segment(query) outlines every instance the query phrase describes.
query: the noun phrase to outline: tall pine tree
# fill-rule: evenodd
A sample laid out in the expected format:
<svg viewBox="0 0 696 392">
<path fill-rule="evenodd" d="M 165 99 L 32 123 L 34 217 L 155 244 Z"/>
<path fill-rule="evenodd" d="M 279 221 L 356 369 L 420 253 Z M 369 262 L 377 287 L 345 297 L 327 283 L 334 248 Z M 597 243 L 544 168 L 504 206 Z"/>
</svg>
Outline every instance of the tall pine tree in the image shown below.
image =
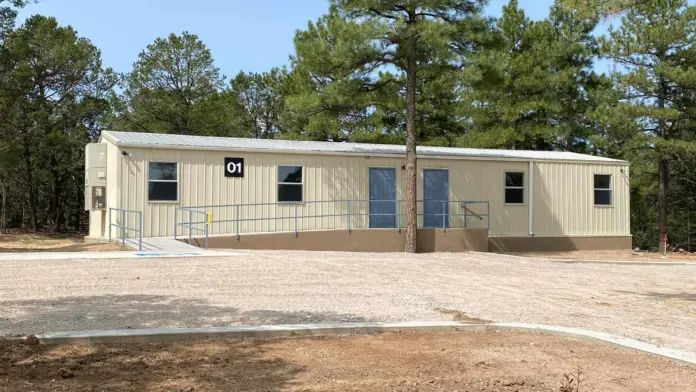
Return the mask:
<svg viewBox="0 0 696 392">
<path fill-rule="evenodd" d="M 395 86 L 403 94 L 400 100 L 405 119 L 406 159 L 406 252 L 416 252 L 417 173 L 416 146 L 418 142 L 418 114 L 419 78 L 425 75 L 435 75 L 460 71 L 466 57 L 485 34 L 487 23 L 481 16 L 482 0 L 332 0 L 330 13 L 317 24 L 311 24 L 306 32 L 299 32 L 295 40 L 298 67 L 305 69 L 322 88 L 323 93 L 315 98 L 316 104 L 339 113 L 345 105 L 353 105 L 350 98 L 361 97 L 362 111 L 371 107 L 392 107 L 393 99 L 390 94 L 385 98 L 382 92 Z"/>
<path fill-rule="evenodd" d="M 597 99 L 602 91 L 610 87 L 610 82 L 608 78 L 595 73 L 593 69 L 594 61 L 599 56 L 599 46 L 593 32 L 597 24 L 597 18 L 589 18 L 575 10 L 569 10 L 557 2 L 551 9 L 550 15 L 546 21 L 547 29 L 547 43 L 539 43 L 544 46 L 540 51 L 549 61 L 548 77 L 544 79 L 548 86 L 549 118 L 557 144 L 556 149 L 569 151 L 588 152 L 589 146 L 588 139 L 597 132 L 598 123 L 593 120 L 591 114 L 599 103 Z"/>
<path fill-rule="evenodd" d="M 665 251 L 664 238 L 667 234 L 668 212 L 668 192 L 670 181 L 670 164 L 681 157 L 696 153 L 696 145 L 693 140 L 693 129 L 689 126 L 692 110 L 689 98 L 685 99 L 696 87 L 696 67 L 693 62 L 696 38 L 696 8 L 687 4 L 686 0 L 653 0 L 648 4 L 630 9 L 623 18 L 620 28 L 610 30 L 609 38 L 604 40 L 603 46 L 607 56 L 614 60 L 620 67 L 615 77 L 617 86 L 622 92 L 624 101 L 615 116 L 633 118 L 639 127 L 633 136 L 629 147 L 644 152 L 642 156 L 656 163 L 658 176 L 658 229 L 660 250 Z"/>
<path fill-rule="evenodd" d="M 545 50 L 548 43 L 548 30 L 543 22 L 533 22 L 528 19 L 516 0 L 511 0 L 503 9 L 503 16 L 498 21 L 497 26 L 504 42 L 497 50 L 485 51 L 476 56 L 476 64 L 481 77 L 467 97 L 471 107 L 468 112 L 472 122 L 472 131 L 459 142 L 469 146 L 496 148 L 529 149 L 551 149 L 553 140 L 553 129 L 549 124 L 547 114 L 549 105 L 553 104 L 548 93 L 549 53 Z"/>
<path fill-rule="evenodd" d="M 194 34 L 184 32 L 180 35 L 171 34 L 166 38 L 158 38 L 141 53 L 131 72 L 123 77 L 123 94 L 118 101 L 118 115 L 115 122 L 116 128 L 154 132 L 184 134 L 192 134 L 205 133 L 205 125 L 197 124 L 195 120 L 201 118 L 197 113 L 197 104 L 203 102 L 216 94 L 223 86 L 224 77 L 214 65 L 212 54 L 202 41 Z"/>
</svg>

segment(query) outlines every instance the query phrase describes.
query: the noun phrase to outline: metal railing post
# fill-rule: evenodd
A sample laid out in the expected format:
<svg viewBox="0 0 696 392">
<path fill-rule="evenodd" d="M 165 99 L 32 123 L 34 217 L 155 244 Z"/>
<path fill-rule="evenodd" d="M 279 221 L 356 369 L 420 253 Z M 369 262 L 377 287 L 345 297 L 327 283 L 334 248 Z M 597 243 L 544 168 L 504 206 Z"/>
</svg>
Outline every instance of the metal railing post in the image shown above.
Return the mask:
<svg viewBox="0 0 696 392">
<path fill-rule="evenodd" d="M 174 238 L 176 241 L 177 237 L 177 214 L 178 208 L 175 208 L 174 215 Z"/>
<path fill-rule="evenodd" d="M 294 221 L 295 231 L 295 235 L 297 238 L 298 234 L 297 222 L 298 216 L 298 206 L 299 205 L 295 204 L 295 209 L 294 207 L 295 213 Z"/>
<path fill-rule="evenodd" d="M 468 204 L 465 200 L 463 207 L 464 205 L 464 226 L 465 230 L 467 227 L 468 215 L 468 211 L 467 204 Z"/>
<path fill-rule="evenodd" d="M 401 233 L 400 221 L 401 211 L 401 202 L 399 199 L 396 203 L 397 207 L 397 210 L 396 221 L 398 233 Z"/>
<path fill-rule="evenodd" d="M 192 211 L 193 210 L 189 209 L 189 222 L 188 220 L 189 228 L 189 245 L 192 245 L 192 228 L 193 224 L 192 217 Z"/>
<path fill-rule="evenodd" d="M 348 218 L 347 225 L 348 231 L 350 234 L 352 230 L 351 227 L 351 200 L 348 200 L 347 203 L 347 212 Z"/>
<path fill-rule="evenodd" d="M 487 205 L 487 215 L 488 231 L 490 235 L 491 229 L 490 212 L 490 202 L 487 201 L 486 203 Z"/>
<path fill-rule="evenodd" d="M 122 210 L 121 224 L 122 238 L 122 246 L 125 247 L 125 234 L 126 236 L 125 227 L 126 223 L 125 218 L 126 215 L 125 210 Z"/>
<path fill-rule="evenodd" d="M 208 243 L 209 231 L 209 226 L 207 222 L 206 221 L 205 228 L 205 248 L 207 251 L 208 247 Z"/>
<path fill-rule="evenodd" d="M 111 243 L 112 239 L 111 228 L 112 230 L 111 222 L 112 224 L 112 208 L 109 208 L 108 213 L 108 233 L 109 243 Z"/>
<path fill-rule="evenodd" d="M 240 238 L 240 205 L 237 205 L 236 208 L 236 237 L 238 241 Z"/>
<path fill-rule="evenodd" d="M 446 219 L 445 215 L 446 207 L 446 201 L 443 201 L 442 204 L 442 218 L 443 232 L 446 232 Z"/>
<path fill-rule="evenodd" d="M 142 234 L 143 226 L 143 222 L 142 211 L 139 211 L 139 221 L 140 226 L 139 229 L 139 250 L 142 251 L 142 238 L 143 232 Z"/>
</svg>

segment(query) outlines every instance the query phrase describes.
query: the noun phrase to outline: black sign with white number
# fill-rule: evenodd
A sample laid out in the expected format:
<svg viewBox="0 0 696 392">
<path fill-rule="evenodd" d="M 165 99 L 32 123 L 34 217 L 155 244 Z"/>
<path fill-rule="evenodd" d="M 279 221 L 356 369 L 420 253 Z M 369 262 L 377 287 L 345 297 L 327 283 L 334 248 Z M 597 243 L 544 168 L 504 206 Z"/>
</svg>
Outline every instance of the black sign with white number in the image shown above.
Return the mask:
<svg viewBox="0 0 696 392">
<path fill-rule="evenodd" d="M 225 167 L 225 177 L 244 177 L 244 158 L 230 158 L 226 157 L 224 161 Z"/>
</svg>

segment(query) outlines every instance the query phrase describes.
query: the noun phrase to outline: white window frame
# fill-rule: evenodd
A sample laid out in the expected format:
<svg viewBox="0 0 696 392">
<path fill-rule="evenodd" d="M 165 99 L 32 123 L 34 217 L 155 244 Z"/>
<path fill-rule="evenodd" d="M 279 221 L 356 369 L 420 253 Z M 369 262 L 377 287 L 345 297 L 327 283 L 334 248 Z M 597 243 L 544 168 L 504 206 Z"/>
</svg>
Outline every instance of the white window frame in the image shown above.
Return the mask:
<svg viewBox="0 0 696 392">
<path fill-rule="evenodd" d="M 276 194 L 277 192 L 276 198 L 277 202 L 281 204 L 305 204 L 304 184 L 305 186 L 305 167 L 302 165 L 284 164 L 277 166 L 276 175 Z M 300 186 L 302 199 L 301 201 L 279 201 L 279 185 L 287 185 Z M 301 168 L 302 174 L 302 181 L 298 183 L 296 182 L 281 182 L 278 176 L 281 167 L 297 167 Z"/>
<path fill-rule="evenodd" d="M 526 205 L 526 193 L 525 189 L 526 173 L 523 171 L 504 171 L 504 176 L 503 180 L 504 184 L 504 191 L 503 195 L 504 201 L 504 205 L 515 206 L 522 206 Z M 522 190 L 522 203 L 511 203 L 507 202 L 506 195 L 508 189 L 513 189 Z M 509 173 L 512 174 L 522 174 L 523 181 L 522 182 L 522 186 L 507 186 L 507 177 Z"/>
<path fill-rule="evenodd" d="M 153 204 L 178 204 L 180 197 L 180 189 L 179 185 L 180 173 L 179 166 L 178 162 L 154 161 L 148 161 L 147 172 L 147 197 L 148 203 Z M 150 200 L 149 184 L 152 182 L 165 183 L 176 183 L 177 185 L 176 200 Z M 149 178 L 150 172 L 150 163 L 165 164 L 172 164 L 176 165 L 176 180 L 154 180 Z"/>
<path fill-rule="evenodd" d="M 609 174 L 599 173 L 594 173 L 592 178 L 593 182 L 593 195 L 592 193 L 593 201 L 593 206 L 601 208 L 613 207 L 613 200 L 614 202 L 613 193 L 613 175 Z M 595 191 L 609 191 L 609 204 L 596 204 Z M 609 177 L 609 188 L 595 188 L 595 176 L 605 176 Z"/>
</svg>

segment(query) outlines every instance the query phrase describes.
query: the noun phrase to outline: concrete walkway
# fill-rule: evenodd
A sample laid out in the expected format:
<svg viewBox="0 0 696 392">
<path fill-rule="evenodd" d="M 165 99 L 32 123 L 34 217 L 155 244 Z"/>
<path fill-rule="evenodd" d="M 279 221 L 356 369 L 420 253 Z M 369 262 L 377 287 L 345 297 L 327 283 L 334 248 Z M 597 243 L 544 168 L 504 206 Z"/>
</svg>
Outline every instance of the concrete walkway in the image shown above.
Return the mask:
<svg viewBox="0 0 696 392">
<path fill-rule="evenodd" d="M 126 246 L 134 250 L 130 251 L 86 252 L 32 252 L 10 253 L 0 253 L 0 261 L 15 260 L 59 260 L 82 259 L 120 259 L 143 258 L 163 258 L 198 257 L 249 256 L 245 253 L 231 252 L 202 249 L 176 240 L 172 237 L 153 237 L 142 239 L 142 251 L 138 251 L 139 245 L 138 239 L 128 238 L 125 242 Z"/>
<path fill-rule="evenodd" d="M 63 260 L 75 260 L 130 259 L 169 258 L 209 257 L 249 256 L 249 254 L 242 253 L 211 251 L 202 250 L 194 252 L 145 251 L 98 252 L 36 252 L 14 253 L 0 253 L 0 261 Z"/>
<path fill-rule="evenodd" d="M 178 252 L 199 252 L 204 250 L 195 246 L 176 240 L 172 237 L 147 237 L 142 239 L 142 251 L 155 251 Z M 137 238 L 128 238 L 125 242 L 127 246 L 133 249 L 138 249 L 139 245 L 139 242 Z"/>
<path fill-rule="evenodd" d="M 44 344 L 93 344 L 116 343 L 157 343 L 181 340 L 223 338 L 270 338 L 308 336 L 324 336 L 370 334 L 399 331 L 440 332 L 487 332 L 512 331 L 523 332 L 532 331 L 597 341 L 603 343 L 636 350 L 668 358 L 690 365 L 696 365 L 696 354 L 689 352 L 659 346 L 620 336 L 583 329 L 558 326 L 521 323 L 502 323 L 474 324 L 451 321 L 427 321 L 423 322 L 369 322 L 326 324 L 269 325 L 234 327 L 202 328 L 173 328 L 58 332 L 39 334 L 37 339 Z M 12 344 L 21 344 L 26 341 L 26 337 L 12 337 L 6 340 Z"/>
</svg>

